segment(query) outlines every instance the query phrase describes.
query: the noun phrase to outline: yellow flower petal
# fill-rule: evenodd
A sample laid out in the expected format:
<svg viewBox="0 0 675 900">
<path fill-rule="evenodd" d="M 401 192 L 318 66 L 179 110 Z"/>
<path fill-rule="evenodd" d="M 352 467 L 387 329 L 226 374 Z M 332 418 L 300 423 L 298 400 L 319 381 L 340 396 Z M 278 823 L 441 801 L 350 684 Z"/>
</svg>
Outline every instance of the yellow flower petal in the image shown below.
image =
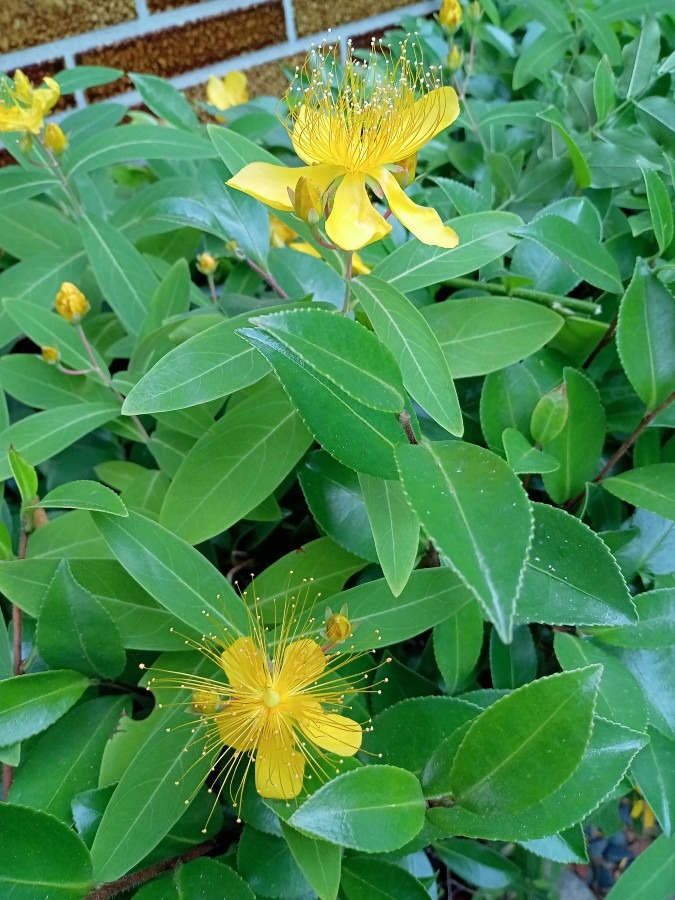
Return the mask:
<svg viewBox="0 0 675 900">
<path fill-rule="evenodd" d="M 391 172 L 381 167 L 373 175 L 383 189 L 392 212 L 407 229 L 423 243 L 450 249 L 456 247 L 459 242 L 458 236 L 450 227 L 444 226 L 436 210 L 419 206 L 412 201 L 401 188 Z"/>
<path fill-rule="evenodd" d="M 247 694 L 257 691 L 262 692 L 269 680 L 269 674 L 266 661 L 254 642 L 250 637 L 239 638 L 223 651 L 221 655 L 221 665 L 233 690 Z"/>
<path fill-rule="evenodd" d="M 277 741 L 263 741 L 256 752 L 255 771 L 255 777 L 256 789 L 261 796 L 273 799 L 291 799 L 297 796 L 302 790 L 305 762 L 302 752 L 293 745 Z"/>
<path fill-rule="evenodd" d="M 227 109 L 227 95 L 223 80 L 215 76 L 210 76 L 207 83 L 206 92 L 207 100 L 209 104 L 219 109 Z"/>
<path fill-rule="evenodd" d="M 324 671 L 326 664 L 326 658 L 318 644 L 310 639 L 302 639 L 291 643 L 287 645 L 279 662 L 280 668 L 275 683 L 276 689 L 282 694 L 298 691 L 316 681 Z"/>
<path fill-rule="evenodd" d="M 219 736 L 223 743 L 237 750 L 245 751 L 253 749 L 256 745 L 260 730 L 259 717 L 244 709 L 235 701 L 231 701 L 224 711 L 215 715 L 214 720 L 218 730 Z"/>
<path fill-rule="evenodd" d="M 449 87 L 440 87 L 430 92 L 414 103 L 408 111 L 401 111 L 396 130 L 399 137 L 387 145 L 386 150 L 387 159 L 381 159 L 382 163 L 393 163 L 414 155 L 437 134 L 449 126 L 459 116 L 459 102 L 455 90 Z"/>
<path fill-rule="evenodd" d="M 322 191 L 327 189 L 331 182 L 343 172 L 339 167 L 326 165 L 304 166 L 291 168 L 268 163 L 256 162 L 246 166 L 229 180 L 227 184 L 250 195 L 272 207 L 280 210 L 293 211 L 293 206 L 288 193 L 289 187 L 294 191 L 298 180 L 303 175 L 311 178 Z"/>
<path fill-rule="evenodd" d="M 362 728 L 358 723 L 346 717 L 332 713 L 326 713 L 322 711 L 301 722 L 301 727 L 303 732 L 311 742 L 323 749 L 341 756 L 352 756 L 360 749 L 362 738 Z"/>
<path fill-rule="evenodd" d="M 365 186 L 365 175 L 358 173 L 347 173 L 336 191 L 332 211 L 326 222 L 326 232 L 333 243 L 345 250 L 357 250 L 369 243 L 380 239 L 389 233 L 391 227 L 386 221 L 373 207 L 368 197 Z"/>
<path fill-rule="evenodd" d="M 304 242 L 294 242 L 288 245 L 291 249 L 317 258 L 321 258 L 321 254 L 315 247 L 308 243 Z"/>
</svg>

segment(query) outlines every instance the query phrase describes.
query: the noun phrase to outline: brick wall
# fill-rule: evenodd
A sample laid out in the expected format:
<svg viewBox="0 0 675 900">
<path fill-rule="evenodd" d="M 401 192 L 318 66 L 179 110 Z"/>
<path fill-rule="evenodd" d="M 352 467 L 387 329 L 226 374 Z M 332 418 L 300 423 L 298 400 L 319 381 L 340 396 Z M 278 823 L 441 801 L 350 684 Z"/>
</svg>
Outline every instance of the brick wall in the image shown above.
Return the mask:
<svg viewBox="0 0 675 900">
<path fill-rule="evenodd" d="M 103 65 L 166 77 L 193 97 L 200 97 L 209 74 L 223 75 L 232 68 L 247 70 L 252 94 L 281 94 L 287 83 L 279 64 L 295 64 L 313 40 L 322 39 L 330 27 L 345 42 L 350 36 L 355 40 L 399 22 L 402 14 L 427 14 L 438 8 L 439 0 L 424 0 L 406 5 L 404 0 L 0 0 L 0 71 L 11 73 L 19 66 L 35 79 L 76 64 Z M 132 105 L 140 100 L 126 79 L 66 99 L 66 105 L 81 105 L 124 92 L 126 101 Z"/>
</svg>

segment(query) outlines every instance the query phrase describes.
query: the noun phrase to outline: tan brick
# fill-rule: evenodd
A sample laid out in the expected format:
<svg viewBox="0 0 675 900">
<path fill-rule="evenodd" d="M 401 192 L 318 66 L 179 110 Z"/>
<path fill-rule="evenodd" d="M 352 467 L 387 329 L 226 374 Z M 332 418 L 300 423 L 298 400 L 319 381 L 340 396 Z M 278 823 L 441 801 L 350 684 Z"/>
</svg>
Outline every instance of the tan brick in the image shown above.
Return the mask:
<svg viewBox="0 0 675 900">
<path fill-rule="evenodd" d="M 127 21 L 136 18 L 135 0 L 0 0 L 0 54 L 33 46 Z"/>
<path fill-rule="evenodd" d="M 325 32 L 328 28 L 332 28 L 370 16 L 396 9 L 402 5 L 402 0 L 373 0 L 367 4 L 360 0 L 308 0 L 293 0 L 296 28 L 299 36 Z"/>
</svg>

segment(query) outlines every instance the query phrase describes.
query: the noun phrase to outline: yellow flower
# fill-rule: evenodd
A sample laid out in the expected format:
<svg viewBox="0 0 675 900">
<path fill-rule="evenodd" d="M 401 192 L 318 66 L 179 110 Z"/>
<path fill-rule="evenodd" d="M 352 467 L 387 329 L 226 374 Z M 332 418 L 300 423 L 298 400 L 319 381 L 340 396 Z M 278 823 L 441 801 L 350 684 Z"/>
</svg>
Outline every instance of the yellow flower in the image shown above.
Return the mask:
<svg viewBox="0 0 675 900">
<path fill-rule="evenodd" d="M 270 242 L 273 247 L 281 248 L 290 243 L 293 239 L 297 237 L 297 233 L 277 217 L 272 214 L 269 215 L 270 231 Z"/>
<path fill-rule="evenodd" d="M 635 785 L 635 790 L 640 796 L 633 801 L 630 813 L 631 818 L 636 819 L 642 818 L 643 825 L 644 829 L 649 829 L 653 828 L 656 822 L 654 813 L 651 807 L 642 797 L 639 788 Z"/>
<path fill-rule="evenodd" d="M 54 365 L 59 362 L 60 358 L 60 354 L 57 348 L 50 346 L 43 346 L 41 349 L 41 354 L 44 361 L 51 365 Z"/>
<path fill-rule="evenodd" d="M 21 70 L 15 70 L 13 83 L 9 81 L 0 83 L 0 132 L 29 132 L 37 135 L 42 128 L 44 116 L 54 107 L 60 96 L 59 84 L 52 78 L 44 78 L 43 87 L 34 90 L 29 80 Z"/>
<path fill-rule="evenodd" d="M 50 123 L 46 126 L 44 138 L 45 143 L 56 155 L 60 155 L 68 144 L 67 139 L 61 128 L 56 123 Z"/>
<path fill-rule="evenodd" d="M 203 275 L 213 275 L 218 267 L 218 262 L 209 252 L 203 252 L 197 256 L 197 268 Z"/>
<path fill-rule="evenodd" d="M 448 68 L 452 71 L 455 71 L 461 67 L 463 60 L 463 52 L 455 45 L 453 45 L 448 55 L 447 64 Z"/>
<path fill-rule="evenodd" d="M 457 0 L 443 0 L 439 14 L 439 22 L 450 30 L 455 30 L 461 24 L 463 15 L 461 6 Z"/>
<path fill-rule="evenodd" d="M 77 324 L 88 311 L 90 307 L 86 298 L 82 292 L 73 284 L 69 282 L 63 282 L 57 294 L 55 301 L 55 306 L 57 313 L 71 323 Z"/>
<path fill-rule="evenodd" d="M 240 802 L 243 784 L 250 767 L 254 765 L 256 789 L 262 797 L 289 800 L 301 794 L 306 771 L 326 781 L 340 763 L 327 757 L 326 752 L 341 758 L 354 755 L 361 748 L 362 726 L 338 711 L 344 706 L 346 695 L 367 690 L 368 673 L 360 669 L 356 674 L 340 671 L 363 652 L 331 651 L 336 641 L 321 646 L 315 621 L 293 603 L 285 607 L 280 626 L 274 634 L 276 641 L 268 645 L 267 630 L 260 618 L 250 613 L 251 635 L 234 637 L 209 616 L 218 633 L 203 636 L 201 643 L 186 641 L 210 658 L 224 674 L 226 681 L 169 672 L 170 678 L 152 678 L 150 684 L 178 687 L 190 691 L 189 708 L 199 715 L 205 731 L 205 744 L 202 755 L 211 757 L 211 771 L 222 761 L 224 770 L 215 778 L 232 782 L 240 764 L 244 764 L 243 778 L 235 788 L 231 782 L 230 793 L 234 803 Z"/>
<path fill-rule="evenodd" d="M 320 252 L 312 245 L 306 242 L 300 241 L 288 244 L 290 249 L 318 258 L 322 258 Z M 368 274 L 372 271 L 371 267 L 367 266 L 360 257 L 358 253 L 354 253 L 352 260 L 352 273 L 355 275 Z"/>
<path fill-rule="evenodd" d="M 223 79 L 211 76 L 208 81 L 206 91 L 208 103 L 222 111 L 245 103 L 250 99 L 247 88 L 247 76 L 241 71 L 231 71 Z"/>
<path fill-rule="evenodd" d="M 384 196 L 392 212 L 423 243 L 451 248 L 459 242 L 454 230 L 443 225 L 437 211 L 418 206 L 405 194 L 393 174 L 398 162 L 415 154 L 430 140 L 454 121 L 460 111 L 455 90 L 442 86 L 436 70 L 425 69 L 418 49 L 413 50 L 414 60 L 408 60 L 408 41 L 402 45 L 400 61 L 373 50 L 367 63 L 353 57 L 350 44 L 343 72 L 339 77 L 333 49 L 322 46 L 309 56 L 305 67 L 306 87 L 293 83 L 288 92 L 290 111 L 287 127 L 296 153 L 307 165 L 293 168 L 258 162 L 246 166 L 227 183 L 277 209 L 293 211 L 288 189 L 294 190 L 301 176 L 308 176 L 322 194 L 329 196 L 332 207 L 326 222 L 326 232 L 333 244 L 346 250 L 356 250 L 387 235 L 392 227 L 372 205 L 366 190 L 367 184 L 378 197 Z"/>
</svg>

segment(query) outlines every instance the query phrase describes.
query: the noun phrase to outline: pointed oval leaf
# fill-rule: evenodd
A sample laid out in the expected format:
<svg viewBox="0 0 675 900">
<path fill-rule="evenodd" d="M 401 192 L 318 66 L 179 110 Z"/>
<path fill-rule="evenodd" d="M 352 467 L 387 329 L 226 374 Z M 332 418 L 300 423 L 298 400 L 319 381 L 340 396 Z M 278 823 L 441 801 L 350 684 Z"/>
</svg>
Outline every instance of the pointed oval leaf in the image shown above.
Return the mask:
<svg viewBox="0 0 675 900">
<path fill-rule="evenodd" d="M 603 480 L 602 485 L 609 492 L 634 506 L 675 521 L 675 463 L 658 463 L 628 471 L 608 479 Z"/>
<path fill-rule="evenodd" d="M 82 509 L 96 511 L 125 517 L 129 514 L 124 503 L 115 492 L 97 482 L 81 480 L 69 482 L 55 488 L 43 497 L 35 506 L 42 508 L 73 509 Z"/>
<path fill-rule="evenodd" d="M 42 672 L 8 678 L 0 682 L 0 746 L 10 745 L 42 732 L 68 711 L 80 697 L 89 684 L 88 678 L 77 672 L 64 670 Z"/>
</svg>

